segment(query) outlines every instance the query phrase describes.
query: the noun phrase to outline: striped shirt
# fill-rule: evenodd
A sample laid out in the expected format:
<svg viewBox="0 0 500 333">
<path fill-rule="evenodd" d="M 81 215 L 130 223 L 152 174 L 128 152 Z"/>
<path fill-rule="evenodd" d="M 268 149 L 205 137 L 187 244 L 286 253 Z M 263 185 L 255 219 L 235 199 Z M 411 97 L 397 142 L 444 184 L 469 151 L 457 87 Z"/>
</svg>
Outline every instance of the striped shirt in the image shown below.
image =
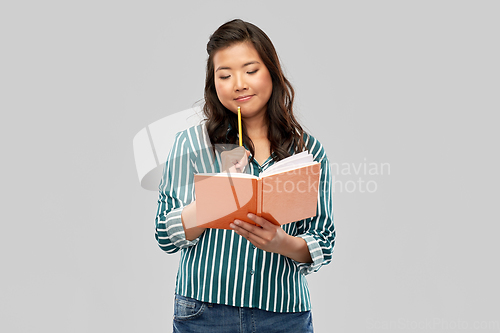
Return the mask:
<svg viewBox="0 0 500 333">
<path fill-rule="evenodd" d="M 231 230 L 221 229 L 207 229 L 196 239 L 192 241 L 186 240 L 181 218 L 183 207 L 195 200 L 194 181 L 194 174 L 220 172 L 221 161 L 219 152 L 214 153 L 204 124 L 177 133 L 174 143 L 166 162 L 162 179 L 159 186 L 159 195 L 156 219 L 156 238 L 161 249 L 168 253 L 181 252 L 176 282 L 176 293 L 205 302 L 241 307 L 250 307 L 275 312 L 296 312 L 311 310 L 310 298 L 306 275 L 318 271 L 320 267 L 330 263 L 335 240 L 332 205 L 330 164 L 321 143 L 310 135 L 304 134 L 306 148 L 321 165 L 317 212 L 315 217 L 283 225 L 284 231 L 290 235 L 302 238 L 306 241 L 313 263 L 300 263 L 279 254 L 267 252 L 257 248 L 251 243 Z M 256 176 L 274 164 L 271 156 L 260 166 L 255 160 L 248 164 L 249 172 Z"/>
</svg>

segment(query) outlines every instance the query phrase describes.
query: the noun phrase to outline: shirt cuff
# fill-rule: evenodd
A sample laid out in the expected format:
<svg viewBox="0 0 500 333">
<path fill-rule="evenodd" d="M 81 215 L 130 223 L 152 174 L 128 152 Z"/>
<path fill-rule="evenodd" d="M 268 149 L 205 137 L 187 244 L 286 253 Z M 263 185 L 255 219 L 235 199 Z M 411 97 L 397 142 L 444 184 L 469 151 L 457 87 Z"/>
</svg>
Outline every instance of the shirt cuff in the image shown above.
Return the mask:
<svg viewBox="0 0 500 333">
<path fill-rule="evenodd" d="M 304 239 L 307 245 L 313 262 L 311 263 L 306 263 L 296 262 L 297 266 L 301 272 L 305 275 L 318 271 L 322 265 L 324 261 L 323 251 L 322 251 L 321 247 L 318 242 L 312 235 L 305 234 L 295 236 Z"/>
<path fill-rule="evenodd" d="M 185 248 L 196 245 L 200 239 L 198 237 L 192 241 L 187 240 L 185 236 L 185 232 L 183 227 L 181 215 L 182 215 L 182 211 L 184 207 L 180 207 L 171 211 L 167 216 L 167 218 L 165 222 L 166 226 L 166 231 L 169 238 L 172 244 L 179 248 Z"/>
</svg>

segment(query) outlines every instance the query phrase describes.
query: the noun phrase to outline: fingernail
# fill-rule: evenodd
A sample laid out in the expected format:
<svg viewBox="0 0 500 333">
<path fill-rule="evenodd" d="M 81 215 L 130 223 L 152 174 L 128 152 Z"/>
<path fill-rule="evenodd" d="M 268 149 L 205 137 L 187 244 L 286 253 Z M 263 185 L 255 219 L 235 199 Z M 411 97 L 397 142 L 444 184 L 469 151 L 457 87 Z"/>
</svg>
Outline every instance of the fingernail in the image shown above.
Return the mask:
<svg viewBox="0 0 500 333">
<path fill-rule="evenodd" d="M 253 218 L 254 216 L 254 214 L 250 213 L 249 213 L 246 215 L 250 218 Z"/>
<path fill-rule="evenodd" d="M 239 225 L 240 223 L 237 219 L 236 221 L 235 219 L 234 224 Z"/>
</svg>

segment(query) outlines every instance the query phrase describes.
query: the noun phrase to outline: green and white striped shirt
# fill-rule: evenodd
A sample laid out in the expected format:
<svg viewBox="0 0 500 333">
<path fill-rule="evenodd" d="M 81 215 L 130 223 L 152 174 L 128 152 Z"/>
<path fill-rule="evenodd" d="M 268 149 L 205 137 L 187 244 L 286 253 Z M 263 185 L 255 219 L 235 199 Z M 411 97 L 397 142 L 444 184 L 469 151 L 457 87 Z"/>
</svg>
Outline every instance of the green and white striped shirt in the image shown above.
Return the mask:
<svg viewBox="0 0 500 333">
<path fill-rule="evenodd" d="M 161 249 L 168 253 L 181 252 L 176 284 L 176 293 L 205 302 L 222 304 L 240 307 L 250 307 L 276 312 L 294 312 L 307 311 L 311 309 L 309 290 L 305 275 L 318 271 L 320 267 L 330 262 L 335 241 L 331 191 L 331 178 L 329 162 L 321 143 L 310 135 L 304 134 L 307 149 L 321 165 L 318 199 L 317 216 L 307 219 L 283 225 L 284 231 L 291 235 L 303 238 L 307 243 L 313 263 L 300 263 L 279 254 L 267 252 L 257 248 L 245 239 L 231 230 L 219 229 L 207 229 L 196 240 L 186 241 L 181 219 L 182 208 L 195 200 L 194 181 L 194 173 L 220 173 L 220 153 L 216 152 L 215 156 L 204 124 L 177 133 L 174 144 L 166 161 L 163 177 L 159 186 L 159 195 L 156 219 L 156 238 Z M 261 167 L 255 160 L 247 166 L 251 174 L 258 176 L 264 170 L 275 163 L 270 156 Z"/>
</svg>

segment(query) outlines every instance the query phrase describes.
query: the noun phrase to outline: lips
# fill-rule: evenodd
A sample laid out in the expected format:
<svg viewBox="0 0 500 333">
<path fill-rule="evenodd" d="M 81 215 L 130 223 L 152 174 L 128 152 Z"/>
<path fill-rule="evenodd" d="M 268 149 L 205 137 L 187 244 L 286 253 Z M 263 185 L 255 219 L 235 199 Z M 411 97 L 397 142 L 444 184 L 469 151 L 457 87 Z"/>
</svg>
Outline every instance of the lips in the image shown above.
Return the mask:
<svg viewBox="0 0 500 333">
<path fill-rule="evenodd" d="M 240 96 L 235 99 L 235 101 L 242 102 L 250 100 L 254 95 L 242 95 L 244 96 Z"/>
</svg>

